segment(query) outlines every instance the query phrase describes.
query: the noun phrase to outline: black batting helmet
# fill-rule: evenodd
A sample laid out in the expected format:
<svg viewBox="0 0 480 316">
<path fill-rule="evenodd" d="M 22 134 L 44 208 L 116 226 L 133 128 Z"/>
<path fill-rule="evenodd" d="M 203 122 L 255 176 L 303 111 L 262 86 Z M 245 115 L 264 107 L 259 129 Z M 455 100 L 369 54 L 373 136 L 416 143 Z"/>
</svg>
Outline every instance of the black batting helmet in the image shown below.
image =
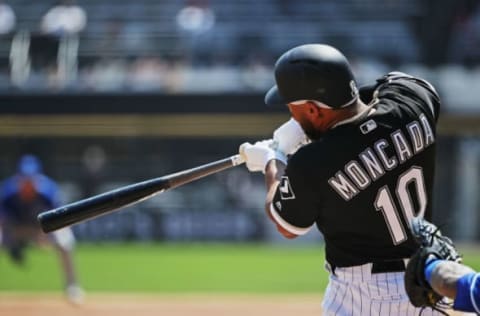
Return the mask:
<svg viewBox="0 0 480 316">
<path fill-rule="evenodd" d="M 265 97 L 265 104 L 272 105 L 287 104 L 291 102 L 303 100 L 314 100 L 322 103 L 332 108 L 341 108 L 352 104 L 358 99 L 358 91 L 355 80 L 349 64 L 345 56 L 335 48 L 328 45 L 320 44 L 306 44 L 291 49 L 284 53 L 277 61 L 275 65 L 275 75 L 276 85 L 269 90 Z"/>
</svg>

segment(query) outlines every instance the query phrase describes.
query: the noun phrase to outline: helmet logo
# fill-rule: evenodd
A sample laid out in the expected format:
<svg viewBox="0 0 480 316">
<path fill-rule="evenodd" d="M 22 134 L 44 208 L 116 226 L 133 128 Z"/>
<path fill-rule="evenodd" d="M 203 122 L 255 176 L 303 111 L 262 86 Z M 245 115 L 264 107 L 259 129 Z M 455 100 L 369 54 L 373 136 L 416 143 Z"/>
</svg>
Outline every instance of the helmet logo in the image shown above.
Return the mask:
<svg viewBox="0 0 480 316">
<path fill-rule="evenodd" d="M 352 97 L 356 97 L 358 94 L 358 89 L 354 81 L 355 80 L 351 80 L 349 86 L 350 84 L 351 91 L 351 95 Z"/>
</svg>

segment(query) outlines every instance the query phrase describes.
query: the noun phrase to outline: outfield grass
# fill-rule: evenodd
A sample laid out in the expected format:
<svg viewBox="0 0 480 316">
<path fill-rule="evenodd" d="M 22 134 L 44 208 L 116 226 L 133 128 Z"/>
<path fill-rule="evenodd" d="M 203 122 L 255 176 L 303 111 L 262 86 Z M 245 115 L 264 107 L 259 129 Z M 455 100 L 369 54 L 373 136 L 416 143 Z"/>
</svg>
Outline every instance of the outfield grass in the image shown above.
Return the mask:
<svg viewBox="0 0 480 316">
<path fill-rule="evenodd" d="M 194 292 L 257 293 L 320 293 L 325 288 L 327 281 L 327 274 L 323 268 L 323 247 L 275 247 L 264 245 L 226 244 L 127 244 L 115 245 L 106 245 L 80 245 L 75 255 L 77 267 L 82 285 L 89 291 L 120 292 L 148 292 L 171 293 Z M 4 252 L 0 252 L 0 291 L 28 291 L 40 292 L 61 290 L 62 284 L 59 263 L 53 249 L 43 249 L 33 248 L 28 251 L 27 261 L 23 267 L 14 266 Z M 475 268 L 480 270 L 480 251 L 473 249 L 461 251 L 465 254 L 465 262 Z"/>
<path fill-rule="evenodd" d="M 109 245 L 80 245 L 75 254 L 76 263 L 82 285 L 89 291 L 130 292 L 220 292 L 243 293 L 321 292 L 327 281 L 323 266 L 323 249 L 312 247 L 303 248 L 287 247 L 274 247 L 262 245 L 227 244 L 216 245 L 208 244 L 129 244 Z M 27 263 L 22 267 L 14 266 L 4 252 L 0 253 L 0 291 L 49 291 L 62 289 L 62 282 L 59 263 L 53 249 L 32 249 L 28 251 Z"/>
</svg>

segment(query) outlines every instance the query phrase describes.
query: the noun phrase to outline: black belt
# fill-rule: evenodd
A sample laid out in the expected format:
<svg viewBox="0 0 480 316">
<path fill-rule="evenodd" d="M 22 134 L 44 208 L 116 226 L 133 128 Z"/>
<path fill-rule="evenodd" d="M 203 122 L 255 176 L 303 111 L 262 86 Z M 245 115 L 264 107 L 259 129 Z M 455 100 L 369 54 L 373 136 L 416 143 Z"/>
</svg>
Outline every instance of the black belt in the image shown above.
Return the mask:
<svg viewBox="0 0 480 316">
<path fill-rule="evenodd" d="M 373 274 L 378 273 L 399 272 L 405 271 L 405 264 L 404 260 L 400 259 L 398 260 L 393 260 L 385 261 L 373 262 L 372 265 L 371 273 Z"/>
<path fill-rule="evenodd" d="M 371 273 L 373 274 L 382 273 L 397 272 L 401 272 L 406 270 L 405 262 L 402 258 L 397 260 L 377 261 L 372 263 Z M 332 273 L 335 273 L 335 268 L 338 266 L 332 265 L 334 264 L 329 264 Z"/>
</svg>

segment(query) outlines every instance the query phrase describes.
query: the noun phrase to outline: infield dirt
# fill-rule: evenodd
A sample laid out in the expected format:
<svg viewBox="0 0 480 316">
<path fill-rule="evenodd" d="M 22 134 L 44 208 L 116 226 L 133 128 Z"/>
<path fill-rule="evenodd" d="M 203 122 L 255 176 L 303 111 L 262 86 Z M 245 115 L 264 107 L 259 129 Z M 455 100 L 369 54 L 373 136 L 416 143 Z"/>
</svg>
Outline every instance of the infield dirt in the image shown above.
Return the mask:
<svg viewBox="0 0 480 316">
<path fill-rule="evenodd" d="M 277 296 L 219 295 L 163 295 L 89 294 L 82 305 L 76 306 L 69 304 L 63 296 L 52 294 L 9 294 L 0 294 L 0 316 L 109 316 L 156 316 L 160 315 L 177 316 L 188 316 L 192 315 L 203 316 L 254 316 L 258 315 L 267 316 L 284 316 L 288 315 L 317 316 L 321 315 L 320 296 Z"/>
<path fill-rule="evenodd" d="M 305 316 L 321 316 L 320 296 L 310 295 L 227 295 L 223 294 L 217 295 L 165 295 L 113 294 L 90 294 L 82 305 L 77 306 L 69 303 L 63 296 L 54 294 L 24 294 L 0 293 L 0 316 L 146 316 L 192 316 L 288 316 L 298 315 Z M 450 312 L 449 315 L 458 316 L 463 314 Z"/>
</svg>

